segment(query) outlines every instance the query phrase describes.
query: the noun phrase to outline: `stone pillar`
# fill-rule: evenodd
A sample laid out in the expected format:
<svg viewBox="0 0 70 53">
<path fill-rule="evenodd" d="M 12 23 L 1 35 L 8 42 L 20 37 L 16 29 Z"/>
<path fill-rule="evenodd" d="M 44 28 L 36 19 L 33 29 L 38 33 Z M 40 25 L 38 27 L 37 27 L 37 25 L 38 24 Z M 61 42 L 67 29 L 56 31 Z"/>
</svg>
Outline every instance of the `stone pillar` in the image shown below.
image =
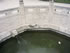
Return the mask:
<svg viewBox="0 0 70 53">
<path fill-rule="evenodd" d="M 49 0 L 49 10 L 52 14 L 54 11 L 54 0 Z"/>
<path fill-rule="evenodd" d="M 23 26 L 25 24 L 24 17 L 25 19 L 24 14 L 24 4 L 23 0 L 19 0 L 19 17 L 21 26 Z"/>
<path fill-rule="evenodd" d="M 48 19 L 49 25 L 50 28 L 54 22 L 54 0 L 49 0 L 49 12 L 48 16 L 50 17 Z"/>
</svg>

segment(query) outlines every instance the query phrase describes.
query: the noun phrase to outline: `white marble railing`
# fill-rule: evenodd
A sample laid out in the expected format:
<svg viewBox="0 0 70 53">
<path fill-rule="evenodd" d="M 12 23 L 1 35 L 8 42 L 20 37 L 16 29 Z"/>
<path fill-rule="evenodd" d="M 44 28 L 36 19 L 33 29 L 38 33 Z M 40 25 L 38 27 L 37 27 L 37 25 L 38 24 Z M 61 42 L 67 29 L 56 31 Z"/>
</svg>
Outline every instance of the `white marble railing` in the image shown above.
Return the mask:
<svg viewBox="0 0 70 53">
<path fill-rule="evenodd" d="M 49 9 L 49 8 L 45 6 L 43 7 L 25 7 L 25 14 L 26 12 L 30 13 L 34 13 L 36 11 L 37 12 L 36 13 L 40 13 L 39 12 L 43 14 L 45 13 L 49 13 L 47 12 Z M 13 15 L 18 13 L 18 8 L 14 8 L 16 9 L 11 9 L 3 11 L 0 12 L 0 18 L 4 17 L 8 15 L 9 17 L 9 15 Z M 54 10 L 56 14 L 65 15 L 70 15 L 70 9 L 60 8 L 55 8 Z M 37 11 L 36 10 L 39 10 Z"/>
<path fill-rule="evenodd" d="M 2 11 L 0 13 L 0 18 L 3 18 L 7 16 L 11 16 L 18 13 L 18 11 L 19 10 L 15 9 L 10 10 L 12 9 L 8 10 Z"/>
<path fill-rule="evenodd" d="M 38 27 L 47 28 L 51 28 L 59 31 L 64 32 L 68 34 L 70 34 L 69 31 L 70 33 L 70 10 L 66 9 L 57 8 L 53 10 L 55 11 L 53 13 L 49 12 L 49 8 L 45 6 L 41 7 L 42 6 L 37 6 L 35 7 L 25 7 L 24 15 L 23 20 L 20 15 L 19 17 L 19 13 L 18 8 L 12 10 L 8 10 L 7 12 L 7 10 L 2 12 L 1 10 L 0 15 L 0 37 L 3 37 L 3 38 L 6 37 L 5 32 L 6 34 L 6 32 L 10 34 L 11 35 L 13 33 L 12 37 L 13 36 L 17 34 L 19 33 L 16 31 L 21 31 L 22 29 L 22 31 L 27 28 L 23 26 L 36 25 L 40 26 Z M 9 35 L 7 33 L 7 35 L 8 37 Z M 2 38 L 0 38 L 1 40 Z"/>
<path fill-rule="evenodd" d="M 34 13 L 34 11 L 38 12 L 35 10 L 39 10 L 37 11 L 42 12 L 42 14 L 46 12 L 48 9 L 49 11 L 48 7 L 44 6 L 45 7 L 25 7 L 25 12 L 27 12 L 32 13 L 30 12 Z M 11 15 L 19 13 L 18 12 L 18 8 L 14 8 L 16 9 L 11 9 L 3 11 L 0 12 L 0 18 L 3 17 L 8 16 L 6 15 Z M 70 15 L 70 10 L 69 9 L 61 8 L 56 8 L 54 9 L 55 13 L 62 15 Z"/>
</svg>

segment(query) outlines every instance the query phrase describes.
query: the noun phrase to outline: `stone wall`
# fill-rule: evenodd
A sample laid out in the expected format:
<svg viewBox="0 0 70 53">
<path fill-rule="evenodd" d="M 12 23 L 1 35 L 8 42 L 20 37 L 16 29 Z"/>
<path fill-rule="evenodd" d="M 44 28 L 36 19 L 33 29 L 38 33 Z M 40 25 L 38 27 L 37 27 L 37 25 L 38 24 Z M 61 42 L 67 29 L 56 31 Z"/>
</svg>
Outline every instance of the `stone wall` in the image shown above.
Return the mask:
<svg viewBox="0 0 70 53">
<path fill-rule="evenodd" d="M 69 10 L 64 8 L 64 9 L 59 8 L 55 8 L 52 14 L 52 12 L 49 12 L 49 7 L 47 6 L 41 6 L 43 7 L 39 6 L 30 7 L 32 6 L 28 7 L 25 7 L 24 12 L 25 10 L 23 20 L 21 17 L 18 12 L 19 12 L 18 9 L 16 9 L 5 11 L 2 13 L 1 11 L 0 16 L 0 40 L 4 39 L 5 38 L 11 36 L 9 37 L 13 37 L 19 33 L 23 32 L 27 29 L 32 28 L 29 26 L 34 26 L 38 29 L 39 28 L 50 28 L 55 30 L 56 31 L 65 32 L 63 33 L 70 34 L 70 11 Z M 66 35 L 69 36 L 70 38 L 70 35 Z"/>
</svg>

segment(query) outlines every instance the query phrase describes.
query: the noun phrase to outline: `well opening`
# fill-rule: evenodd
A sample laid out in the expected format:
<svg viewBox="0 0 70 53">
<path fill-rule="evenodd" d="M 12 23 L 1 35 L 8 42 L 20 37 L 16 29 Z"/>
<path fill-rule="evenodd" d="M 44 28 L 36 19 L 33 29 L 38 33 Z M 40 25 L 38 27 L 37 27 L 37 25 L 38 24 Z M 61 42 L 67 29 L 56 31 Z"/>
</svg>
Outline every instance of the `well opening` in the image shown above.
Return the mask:
<svg viewBox="0 0 70 53">
<path fill-rule="evenodd" d="M 0 53 L 70 53 L 70 49 L 69 51 L 70 47 L 70 38 L 61 34 L 55 32 L 50 30 L 33 30 L 31 31 L 26 31 L 23 33 L 17 35 L 19 36 L 14 37 L 9 39 L 4 42 L 3 41 L 0 45 Z"/>
</svg>

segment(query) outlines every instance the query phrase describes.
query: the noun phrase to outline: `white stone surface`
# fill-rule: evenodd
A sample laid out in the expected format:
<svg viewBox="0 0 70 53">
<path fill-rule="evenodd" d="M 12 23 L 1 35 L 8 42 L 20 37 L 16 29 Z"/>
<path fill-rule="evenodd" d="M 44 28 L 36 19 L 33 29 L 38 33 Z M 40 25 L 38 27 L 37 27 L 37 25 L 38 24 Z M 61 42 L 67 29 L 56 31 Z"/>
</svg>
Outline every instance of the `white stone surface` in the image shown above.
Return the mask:
<svg viewBox="0 0 70 53">
<path fill-rule="evenodd" d="M 15 37 L 17 34 L 18 36 L 18 34 L 17 30 L 12 30 L 11 33 L 12 33 L 12 37 Z"/>
<path fill-rule="evenodd" d="M 9 36 L 10 34 L 11 36 L 11 33 L 6 31 L 1 33 L 0 34 L 0 41 L 5 38 Z"/>
<path fill-rule="evenodd" d="M 2 0 L 4 1 L 0 1 L 0 11 L 9 9 L 14 8 L 15 8 L 19 7 L 19 0 Z M 48 6 L 49 4 L 49 2 L 44 2 L 36 0 L 24 0 L 24 6 Z M 54 3 L 55 6 L 65 7 L 70 8 L 70 4 L 60 3 Z"/>
<path fill-rule="evenodd" d="M 57 8 L 56 9 L 56 11 L 55 11 L 51 13 L 51 12 L 48 7 L 49 6 L 45 6 L 41 3 L 43 6 L 38 5 L 39 3 L 38 4 L 34 6 L 35 5 L 31 6 L 25 6 L 25 8 L 21 7 L 23 8 L 18 8 L 22 11 L 18 11 L 20 12 L 19 14 L 17 9 L 15 10 L 16 9 L 5 11 L 6 12 L 2 12 L 0 13 L 1 17 L 0 15 L 0 33 L 3 33 L 1 34 L 0 34 L 0 38 L 1 36 L 0 40 L 6 37 L 7 37 L 7 34 L 9 36 L 11 34 L 7 33 L 9 34 L 5 33 L 8 32 L 13 32 L 14 35 L 18 34 L 18 31 L 20 31 L 22 28 L 23 30 L 22 31 L 26 29 L 29 29 L 29 25 L 33 26 L 37 25 L 36 27 L 36 29 L 38 25 L 38 27 L 43 28 L 52 28 L 52 29 L 60 31 L 65 33 L 70 34 L 70 18 L 69 14 L 65 13 L 67 12 L 67 9 L 64 8 L 64 11 L 63 8 L 59 8 L 61 9 Z M 1 13 L 6 15 L 5 16 L 4 18 L 3 14 L 2 16 Z M 1 9 L 4 10 L 5 10 L 5 8 Z M 1 35 L 4 34 L 6 34 L 6 36 L 5 35 Z M 21 29 L 19 30 L 17 30 L 17 29 Z M 23 10 L 24 8 L 24 12 Z M 58 9 L 58 12 L 57 10 Z"/>
<path fill-rule="evenodd" d="M 41 27 L 48 28 L 46 27 L 51 28 L 62 31 L 66 30 L 64 29 L 66 28 L 70 28 L 69 25 L 70 27 L 69 21 L 70 23 L 70 16 L 66 15 L 67 14 L 62 14 L 56 13 L 56 10 L 55 13 L 51 14 L 50 15 L 49 8 L 47 7 L 41 7 L 41 5 L 39 9 L 39 7 L 25 7 L 25 17 L 23 17 L 19 16 L 18 12 L 15 14 L 13 14 L 9 15 L 9 14 L 5 17 L 2 18 L 1 16 L 0 21 L 0 30 L 1 28 L 0 32 L 7 31 L 5 30 L 10 31 L 11 31 L 15 29 L 19 28 L 26 25 L 36 25 L 37 24 L 39 26 L 43 26 Z M 15 10 L 12 11 L 13 13 L 14 11 Z M 59 28 L 60 26 L 60 30 Z M 45 10 L 44 11 L 44 9 L 45 9 Z M 15 12 L 16 12 L 17 11 L 15 11 Z M 24 14 L 24 11 L 23 12 Z M 62 27 L 62 28 L 61 29 L 61 27 Z"/>
</svg>

